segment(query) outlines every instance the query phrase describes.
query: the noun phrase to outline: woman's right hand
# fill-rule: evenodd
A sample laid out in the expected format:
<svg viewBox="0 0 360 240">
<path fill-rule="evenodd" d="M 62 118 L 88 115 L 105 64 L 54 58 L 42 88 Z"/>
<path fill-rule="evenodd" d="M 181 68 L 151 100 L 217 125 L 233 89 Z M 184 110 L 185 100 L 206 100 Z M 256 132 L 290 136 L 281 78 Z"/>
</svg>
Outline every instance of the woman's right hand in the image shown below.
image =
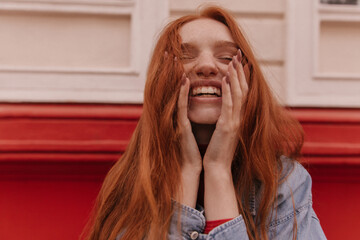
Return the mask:
<svg viewBox="0 0 360 240">
<path fill-rule="evenodd" d="M 191 124 L 188 118 L 188 97 L 190 86 L 190 81 L 184 73 L 182 77 L 181 82 L 180 92 L 178 100 L 178 108 L 177 119 L 180 136 L 180 143 L 182 159 L 182 189 L 179 200 L 181 203 L 189 206 L 195 208 L 199 183 L 200 174 L 202 170 L 202 160 L 200 152 L 192 130 Z"/>
</svg>

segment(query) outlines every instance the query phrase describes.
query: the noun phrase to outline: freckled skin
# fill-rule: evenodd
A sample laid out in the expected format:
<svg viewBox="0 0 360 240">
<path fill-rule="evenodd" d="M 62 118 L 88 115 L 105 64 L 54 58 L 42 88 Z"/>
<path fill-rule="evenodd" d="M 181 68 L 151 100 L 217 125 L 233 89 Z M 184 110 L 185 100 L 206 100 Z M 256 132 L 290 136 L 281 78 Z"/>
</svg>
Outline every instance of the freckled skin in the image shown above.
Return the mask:
<svg viewBox="0 0 360 240">
<path fill-rule="evenodd" d="M 183 61 L 184 70 L 190 81 L 192 83 L 198 80 L 215 80 L 221 82 L 221 79 L 227 74 L 228 65 L 231 60 L 232 56 L 236 55 L 236 47 L 228 47 L 219 45 L 219 42 L 225 41 L 230 42 L 234 42 L 229 30 L 225 25 L 217 21 L 210 19 L 198 19 L 185 24 L 180 30 L 180 35 L 182 39 L 182 43 L 190 44 L 192 47 L 189 53 L 190 56 Z M 212 98 L 207 98 L 208 100 L 203 98 L 198 101 L 190 99 L 189 104 L 188 117 L 191 122 L 201 124 L 215 124 L 220 116 L 221 110 L 221 98 L 216 99 Z"/>
</svg>

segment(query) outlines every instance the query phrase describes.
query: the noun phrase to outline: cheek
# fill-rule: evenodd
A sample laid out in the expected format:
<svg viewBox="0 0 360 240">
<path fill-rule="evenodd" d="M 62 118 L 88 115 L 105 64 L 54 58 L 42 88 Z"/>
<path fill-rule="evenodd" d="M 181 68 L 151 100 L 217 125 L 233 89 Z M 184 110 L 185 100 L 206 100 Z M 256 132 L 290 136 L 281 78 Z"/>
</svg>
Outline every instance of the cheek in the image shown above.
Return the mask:
<svg viewBox="0 0 360 240">
<path fill-rule="evenodd" d="M 191 70 L 192 68 L 193 70 L 193 66 L 192 65 L 194 64 L 187 63 L 183 63 L 183 68 L 185 73 L 188 74 Z"/>
<path fill-rule="evenodd" d="M 218 64 L 220 65 L 219 68 L 219 72 L 224 76 L 227 74 L 228 70 L 228 68 L 229 64 L 222 63 L 224 64 Z"/>
</svg>

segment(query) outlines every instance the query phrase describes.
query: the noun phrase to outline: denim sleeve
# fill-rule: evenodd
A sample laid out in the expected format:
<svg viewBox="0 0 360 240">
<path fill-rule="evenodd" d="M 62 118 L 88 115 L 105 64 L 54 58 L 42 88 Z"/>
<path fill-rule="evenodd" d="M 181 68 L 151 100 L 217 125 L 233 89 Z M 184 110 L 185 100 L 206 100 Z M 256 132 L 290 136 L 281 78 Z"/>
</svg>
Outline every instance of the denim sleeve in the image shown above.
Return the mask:
<svg viewBox="0 0 360 240">
<path fill-rule="evenodd" d="M 173 201 L 174 213 L 171 219 L 170 227 L 169 231 L 168 240 L 180 240 L 191 239 L 191 236 L 200 235 L 198 234 L 202 233 L 205 227 L 205 218 L 202 211 L 189 207 Z"/>
<path fill-rule="evenodd" d="M 312 197 L 311 190 L 312 182 L 309 174 L 298 162 L 291 164 L 284 163 L 284 169 L 285 177 L 281 179 L 281 183 L 278 188 L 277 196 L 273 212 L 269 218 L 269 224 L 267 230 L 269 239 L 288 239 L 309 240 L 324 240 L 326 237 L 322 229 L 319 221 L 312 207 Z M 169 240 L 189 240 L 193 239 L 204 240 L 216 240 L 249 239 L 244 219 L 241 215 L 234 219 L 214 228 L 207 234 L 202 233 L 205 227 L 205 218 L 202 211 L 185 206 L 175 202 L 175 211 L 172 217 L 169 234 Z"/>
<path fill-rule="evenodd" d="M 245 240 L 249 239 L 247 233 L 245 223 L 241 215 L 234 219 L 218 226 L 213 229 L 207 234 L 203 234 L 205 226 L 205 218 L 202 210 L 193 209 L 193 208 L 174 202 L 175 211 L 172 217 L 170 226 L 169 235 L 169 240 L 192 240 L 190 239 L 206 240 L 204 239 L 211 240 L 243 239 Z M 178 217 L 180 212 L 180 218 Z"/>
<path fill-rule="evenodd" d="M 277 198 L 277 204 L 275 207 L 275 211 L 269 226 L 269 239 L 293 239 L 293 235 L 296 235 L 296 239 L 301 240 L 320 240 L 327 239 L 322 229 L 319 221 L 312 207 L 312 196 L 311 192 L 312 182 L 310 175 L 299 163 L 294 163 L 294 164 L 289 174 L 285 179 L 283 183 L 279 186 Z M 294 231 L 294 226 L 296 223 L 296 231 Z"/>
</svg>

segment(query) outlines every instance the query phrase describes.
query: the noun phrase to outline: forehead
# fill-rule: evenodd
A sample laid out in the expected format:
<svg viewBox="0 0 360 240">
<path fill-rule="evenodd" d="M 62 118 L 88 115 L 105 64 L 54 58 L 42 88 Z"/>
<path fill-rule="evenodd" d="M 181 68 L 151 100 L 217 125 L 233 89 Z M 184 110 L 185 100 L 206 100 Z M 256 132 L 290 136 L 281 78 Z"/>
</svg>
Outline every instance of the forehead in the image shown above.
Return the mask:
<svg viewBox="0 0 360 240">
<path fill-rule="evenodd" d="M 183 25 L 180 29 L 180 35 L 183 42 L 202 42 L 211 40 L 220 41 L 227 41 L 234 42 L 229 29 L 222 23 L 218 21 L 211 19 L 205 18 L 197 19 L 187 23 Z"/>
</svg>

